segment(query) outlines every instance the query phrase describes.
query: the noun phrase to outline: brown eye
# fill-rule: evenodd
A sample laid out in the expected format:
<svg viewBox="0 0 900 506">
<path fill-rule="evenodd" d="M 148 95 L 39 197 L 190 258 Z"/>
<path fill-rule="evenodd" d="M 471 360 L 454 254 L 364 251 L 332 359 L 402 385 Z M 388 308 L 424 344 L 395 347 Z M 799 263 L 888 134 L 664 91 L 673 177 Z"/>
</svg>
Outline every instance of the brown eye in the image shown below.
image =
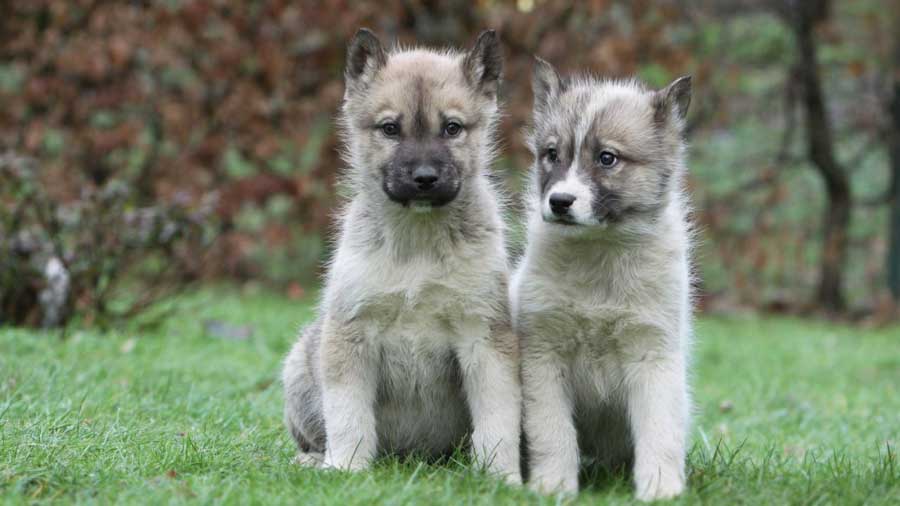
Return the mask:
<svg viewBox="0 0 900 506">
<path fill-rule="evenodd" d="M 599 161 L 601 165 L 606 168 L 610 168 L 616 164 L 618 160 L 616 155 L 608 151 L 602 151 L 599 156 Z"/>
<path fill-rule="evenodd" d="M 400 127 L 397 123 L 391 122 L 387 122 L 383 124 L 382 123 L 381 128 L 382 132 L 388 137 L 395 137 L 399 135 L 400 131 Z"/>
<path fill-rule="evenodd" d="M 462 125 L 457 122 L 448 122 L 444 128 L 444 134 L 448 137 L 455 137 L 461 133 L 462 129 Z"/>
<path fill-rule="evenodd" d="M 554 163 L 558 161 L 558 153 L 556 149 L 557 148 L 548 148 L 546 152 L 546 156 L 549 161 Z"/>
</svg>

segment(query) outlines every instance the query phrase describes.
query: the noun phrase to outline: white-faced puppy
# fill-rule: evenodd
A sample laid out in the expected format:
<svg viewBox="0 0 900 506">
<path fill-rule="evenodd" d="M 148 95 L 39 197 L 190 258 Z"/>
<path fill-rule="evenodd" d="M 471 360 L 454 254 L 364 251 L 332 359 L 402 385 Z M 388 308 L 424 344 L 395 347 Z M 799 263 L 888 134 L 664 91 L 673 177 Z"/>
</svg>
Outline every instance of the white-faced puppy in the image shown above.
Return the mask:
<svg viewBox="0 0 900 506">
<path fill-rule="evenodd" d="M 689 397 L 686 379 L 687 354 L 691 331 L 691 310 L 689 257 L 691 235 L 683 186 L 685 170 L 684 118 L 690 99 L 690 77 L 680 78 L 661 91 L 653 91 L 635 81 L 614 81 L 583 77 L 562 80 L 552 66 L 538 58 L 533 77 L 535 101 L 531 147 L 535 157 L 530 194 L 526 253 L 510 284 L 514 327 L 521 340 L 525 438 L 528 445 L 530 481 L 538 491 L 577 492 L 580 455 L 613 467 L 632 464 L 637 497 L 645 501 L 677 496 L 685 486 L 685 453 L 689 419 Z"/>
<path fill-rule="evenodd" d="M 442 456 L 467 441 L 477 463 L 513 482 L 521 482 L 519 456 L 521 398 L 518 371 L 518 344 L 510 327 L 508 304 L 508 269 L 498 197 L 486 174 L 493 159 L 495 126 L 498 118 L 498 91 L 502 61 L 498 40 L 493 30 L 483 33 L 469 53 L 420 49 L 385 51 L 373 33 L 363 29 L 350 42 L 346 72 L 346 90 L 341 118 L 348 168 L 346 183 L 350 196 L 340 220 L 340 234 L 327 276 L 318 319 L 304 330 L 286 360 L 283 372 L 286 424 L 299 445 L 298 461 L 354 470 L 365 468 L 380 453 Z"/>
</svg>

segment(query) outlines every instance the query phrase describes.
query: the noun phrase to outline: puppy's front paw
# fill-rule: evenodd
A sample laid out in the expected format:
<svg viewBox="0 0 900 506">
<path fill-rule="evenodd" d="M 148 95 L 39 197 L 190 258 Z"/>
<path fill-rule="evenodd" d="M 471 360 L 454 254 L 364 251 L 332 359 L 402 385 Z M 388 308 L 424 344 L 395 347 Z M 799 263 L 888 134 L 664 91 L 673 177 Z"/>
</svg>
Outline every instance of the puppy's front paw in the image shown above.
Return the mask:
<svg viewBox="0 0 900 506">
<path fill-rule="evenodd" d="M 513 473 L 504 474 L 503 477 L 504 481 L 509 485 L 518 486 L 522 485 L 522 478 L 520 473 L 515 472 Z"/>
<path fill-rule="evenodd" d="M 368 464 L 367 460 L 358 456 L 353 456 L 342 458 L 335 455 L 330 452 L 326 452 L 323 463 L 323 467 L 336 470 L 356 472 L 364 470 L 368 468 Z"/>
<path fill-rule="evenodd" d="M 540 494 L 549 495 L 557 494 L 562 495 L 576 495 L 578 491 L 578 481 L 577 476 L 568 478 L 559 476 L 541 475 L 536 474 L 531 477 L 528 484 L 530 489 Z"/>
<path fill-rule="evenodd" d="M 653 465 L 636 468 L 634 477 L 636 492 L 636 498 L 641 501 L 648 502 L 659 500 L 671 499 L 679 495 L 684 491 L 685 483 L 683 471 L 679 468 L 675 468 L 659 465 Z"/>
</svg>

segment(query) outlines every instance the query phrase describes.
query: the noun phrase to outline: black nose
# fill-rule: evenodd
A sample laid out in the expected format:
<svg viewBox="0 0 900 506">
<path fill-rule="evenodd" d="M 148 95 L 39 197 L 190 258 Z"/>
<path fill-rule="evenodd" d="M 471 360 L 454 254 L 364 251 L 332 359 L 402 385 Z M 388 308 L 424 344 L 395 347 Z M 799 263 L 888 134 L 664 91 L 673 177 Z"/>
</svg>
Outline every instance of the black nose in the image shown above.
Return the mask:
<svg viewBox="0 0 900 506">
<path fill-rule="evenodd" d="M 552 212 L 556 215 L 563 215 L 567 214 L 569 209 L 576 199 L 576 196 L 566 193 L 552 193 L 549 198 L 549 204 Z"/>
<path fill-rule="evenodd" d="M 432 188 L 439 179 L 439 175 L 437 169 L 430 165 L 420 165 L 413 170 L 412 177 L 419 190 L 428 190 Z"/>
</svg>

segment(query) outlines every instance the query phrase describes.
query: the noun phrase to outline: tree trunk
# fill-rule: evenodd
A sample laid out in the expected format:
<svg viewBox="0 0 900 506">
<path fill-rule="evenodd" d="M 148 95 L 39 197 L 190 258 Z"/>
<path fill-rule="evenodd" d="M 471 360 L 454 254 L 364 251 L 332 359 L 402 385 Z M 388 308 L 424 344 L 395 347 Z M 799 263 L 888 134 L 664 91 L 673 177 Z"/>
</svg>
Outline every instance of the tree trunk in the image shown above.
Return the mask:
<svg viewBox="0 0 900 506">
<path fill-rule="evenodd" d="M 891 105 L 891 126 L 888 140 L 889 146 L 891 169 L 891 182 L 889 198 L 890 225 L 890 238 L 887 262 L 888 283 L 894 300 L 900 303 L 900 35 L 896 35 L 895 46 L 893 84 L 893 97 Z"/>
<path fill-rule="evenodd" d="M 849 181 L 846 171 L 837 161 L 834 154 L 831 125 L 827 113 L 817 63 L 817 50 L 814 38 L 815 23 L 828 15 L 828 2 L 813 0 L 795 0 L 791 5 L 790 18 L 799 51 L 797 67 L 802 93 L 809 158 L 817 168 L 824 182 L 827 194 L 827 202 L 823 218 L 823 244 L 820 269 L 820 276 L 816 302 L 828 312 L 838 312 L 845 309 L 842 278 L 848 247 L 848 229 L 852 202 Z"/>
</svg>

